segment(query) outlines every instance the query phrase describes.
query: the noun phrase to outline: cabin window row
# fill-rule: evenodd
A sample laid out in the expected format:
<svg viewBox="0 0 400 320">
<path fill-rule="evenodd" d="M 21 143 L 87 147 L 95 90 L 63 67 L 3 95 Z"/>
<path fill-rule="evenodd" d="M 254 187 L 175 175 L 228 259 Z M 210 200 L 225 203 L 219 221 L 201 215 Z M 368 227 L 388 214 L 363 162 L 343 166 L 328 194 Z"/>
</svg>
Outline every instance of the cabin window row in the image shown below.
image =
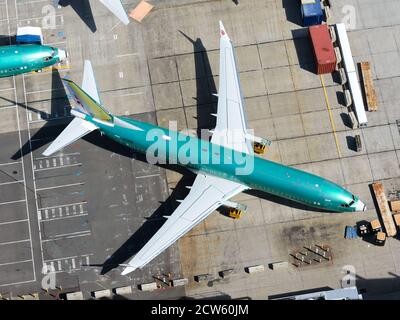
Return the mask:
<svg viewBox="0 0 400 320">
<path fill-rule="evenodd" d="M 12 68 L 5 70 L 0 70 L 0 73 L 14 72 L 17 71 L 27 69 L 27 66 L 23 66 L 25 67 L 16 68 Z"/>
</svg>

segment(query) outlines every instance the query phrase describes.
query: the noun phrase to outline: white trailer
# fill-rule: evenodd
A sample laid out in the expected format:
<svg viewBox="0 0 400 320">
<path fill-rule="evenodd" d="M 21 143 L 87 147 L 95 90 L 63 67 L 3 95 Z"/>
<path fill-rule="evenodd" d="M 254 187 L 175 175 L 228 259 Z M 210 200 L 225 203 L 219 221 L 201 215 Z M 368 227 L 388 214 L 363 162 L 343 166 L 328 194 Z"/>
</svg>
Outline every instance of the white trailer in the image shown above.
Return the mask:
<svg viewBox="0 0 400 320">
<path fill-rule="evenodd" d="M 353 104 L 355 113 L 356 113 L 358 121 L 360 127 L 365 127 L 368 123 L 360 85 L 358 80 L 355 66 L 351 51 L 346 29 L 345 24 L 341 23 L 336 25 L 337 36 L 341 50 L 343 63 L 346 71 Z"/>
</svg>

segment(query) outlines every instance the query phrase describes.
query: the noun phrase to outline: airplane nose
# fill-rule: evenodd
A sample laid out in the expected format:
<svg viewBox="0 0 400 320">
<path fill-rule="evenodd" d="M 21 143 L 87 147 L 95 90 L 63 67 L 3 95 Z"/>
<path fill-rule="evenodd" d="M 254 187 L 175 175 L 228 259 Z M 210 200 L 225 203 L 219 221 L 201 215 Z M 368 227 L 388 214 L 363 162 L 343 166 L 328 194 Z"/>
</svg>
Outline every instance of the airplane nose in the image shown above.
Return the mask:
<svg viewBox="0 0 400 320">
<path fill-rule="evenodd" d="M 366 206 L 362 201 L 358 200 L 355 204 L 356 211 L 366 211 Z"/>
<path fill-rule="evenodd" d="M 68 57 L 68 53 L 64 50 L 60 49 L 58 50 L 58 54 L 60 62 L 62 62 L 66 61 L 67 57 Z"/>
</svg>

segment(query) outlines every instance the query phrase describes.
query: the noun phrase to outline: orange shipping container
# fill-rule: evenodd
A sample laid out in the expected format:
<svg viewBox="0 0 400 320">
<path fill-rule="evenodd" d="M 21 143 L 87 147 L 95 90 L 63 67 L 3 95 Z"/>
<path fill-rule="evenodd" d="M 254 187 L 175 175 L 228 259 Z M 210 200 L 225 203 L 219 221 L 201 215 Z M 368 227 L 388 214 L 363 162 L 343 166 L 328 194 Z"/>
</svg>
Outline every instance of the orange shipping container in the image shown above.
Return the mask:
<svg viewBox="0 0 400 320">
<path fill-rule="evenodd" d="M 309 32 L 311 40 L 313 47 L 317 68 L 317 74 L 322 74 L 331 73 L 335 70 L 337 61 L 332 41 L 328 28 L 326 24 L 322 24 L 309 27 Z"/>
</svg>

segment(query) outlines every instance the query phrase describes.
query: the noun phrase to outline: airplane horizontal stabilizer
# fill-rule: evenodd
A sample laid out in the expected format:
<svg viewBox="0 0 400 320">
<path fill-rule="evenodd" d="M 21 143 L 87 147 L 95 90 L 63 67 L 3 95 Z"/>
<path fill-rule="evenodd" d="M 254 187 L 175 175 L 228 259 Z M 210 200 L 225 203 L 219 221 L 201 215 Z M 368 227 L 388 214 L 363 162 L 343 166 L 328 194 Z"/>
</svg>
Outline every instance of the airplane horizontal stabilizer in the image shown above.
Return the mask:
<svg viewBox="0 0 400 320">
<path fill-rule="evenodd" d="M 81 118 L 76 117 L 62 132 L 43 153 L 44 156 L 49 156 L 69 145 L 81 138 L 87 134 L 99 128 L 92 123 L 85 120 Z"/>
</svg>

